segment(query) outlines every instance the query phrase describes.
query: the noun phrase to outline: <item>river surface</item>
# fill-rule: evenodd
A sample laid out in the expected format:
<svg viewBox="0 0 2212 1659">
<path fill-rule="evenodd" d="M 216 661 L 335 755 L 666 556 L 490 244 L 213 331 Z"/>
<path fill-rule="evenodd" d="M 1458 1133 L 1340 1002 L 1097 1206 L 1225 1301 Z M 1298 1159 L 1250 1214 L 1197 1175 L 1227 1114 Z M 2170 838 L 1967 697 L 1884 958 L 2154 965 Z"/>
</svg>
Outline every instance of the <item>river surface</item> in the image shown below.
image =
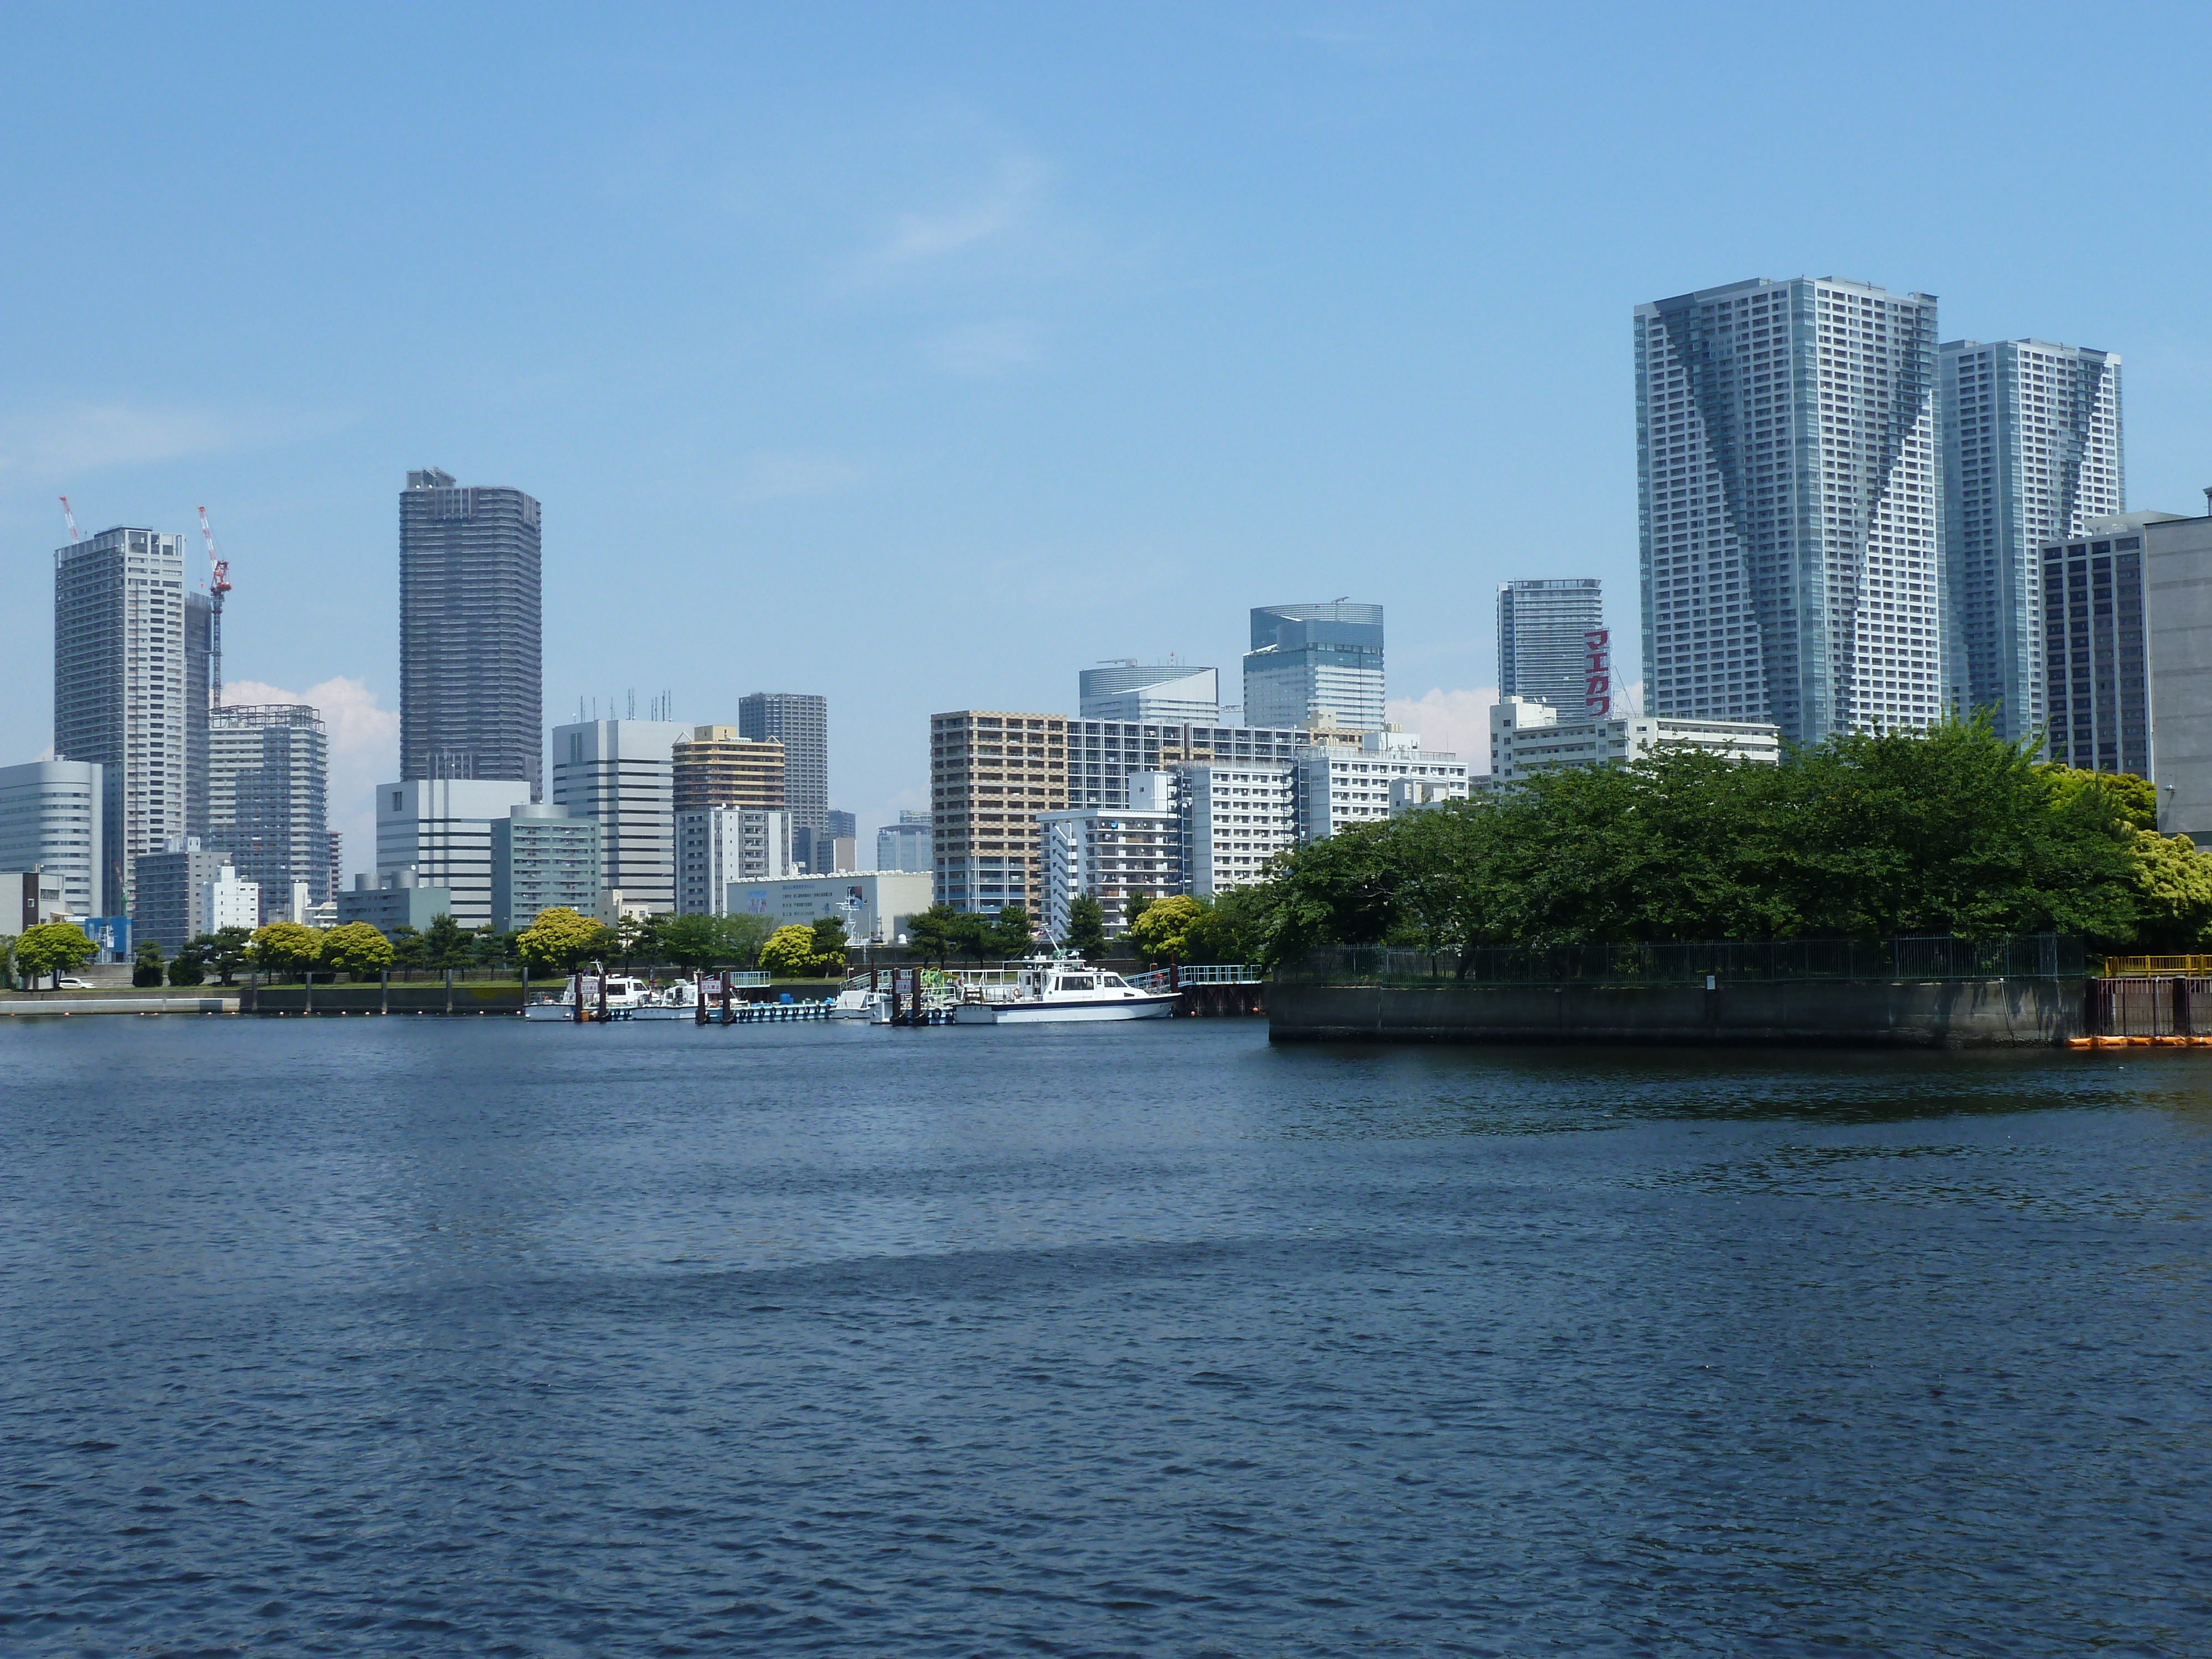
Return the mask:
<svg viewBox="0 0 2212 1659">
<path fill-rule="evenodd" d="M 2212 1651 L 2212 1054 L 1971 1056 L 1278 1048 L 1249 1020 L 984 1030 L 531 1025 L 505 1019 L 0 1021 L 0 1654 L 545 1655 L 2203 1654 Z"/>
</svg>

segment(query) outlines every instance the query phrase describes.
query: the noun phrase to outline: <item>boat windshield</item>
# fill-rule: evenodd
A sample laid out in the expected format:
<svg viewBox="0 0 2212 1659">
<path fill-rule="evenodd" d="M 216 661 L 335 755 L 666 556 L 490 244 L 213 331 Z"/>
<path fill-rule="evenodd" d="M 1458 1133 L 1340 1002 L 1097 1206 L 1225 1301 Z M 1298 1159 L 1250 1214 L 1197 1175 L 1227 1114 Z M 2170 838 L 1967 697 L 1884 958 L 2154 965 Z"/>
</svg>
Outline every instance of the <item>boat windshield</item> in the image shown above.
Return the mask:
<svg viewBox="0 0 2212 1659">
<path fill-rule="evenodd" d="M 1126 988 L 1126 982 L 1118 974 L 1109 973 L 1103 973 L 1097 975 L 1099 988 Z"/>
<path fill-rule="evenodd" d="M 1059 983 L 1061 989 L 1067 991 L 1086 991 L 1092 988 L 1093 983 L 1092 977 L 1088 975 L 1067 975 L 1060 977 Z"/>
</svg>

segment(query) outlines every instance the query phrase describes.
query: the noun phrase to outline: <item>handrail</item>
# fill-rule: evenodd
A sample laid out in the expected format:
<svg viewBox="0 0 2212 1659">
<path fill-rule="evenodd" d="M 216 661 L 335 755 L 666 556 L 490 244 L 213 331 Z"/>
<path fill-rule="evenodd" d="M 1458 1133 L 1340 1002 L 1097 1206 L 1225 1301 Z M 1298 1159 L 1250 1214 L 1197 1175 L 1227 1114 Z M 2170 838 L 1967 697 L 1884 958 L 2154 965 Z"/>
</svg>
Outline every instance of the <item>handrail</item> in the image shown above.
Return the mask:
<svg viewBox="0 0 2212 1659">
<path fill-rule="evenodd" d="M 2105 957 L 2105 976 L 2109 978 L 2169 976 L 2212 976 L 2212 955 L 2185 954 L 2158 956 L 2108 957 Z"/>
</svg>

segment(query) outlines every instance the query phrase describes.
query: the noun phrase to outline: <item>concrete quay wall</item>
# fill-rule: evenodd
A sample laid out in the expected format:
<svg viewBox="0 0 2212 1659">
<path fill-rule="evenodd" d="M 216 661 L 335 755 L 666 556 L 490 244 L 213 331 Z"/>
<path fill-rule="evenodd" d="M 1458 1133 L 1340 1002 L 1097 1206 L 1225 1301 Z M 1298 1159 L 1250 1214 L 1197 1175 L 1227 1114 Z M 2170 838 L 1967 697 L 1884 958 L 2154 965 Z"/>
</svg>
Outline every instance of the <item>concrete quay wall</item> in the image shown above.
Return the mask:
<svg viewBox="0 0 2212 1659">
<path fill-rule="evenodd" d="M 1919 981 L 1810 981 L 1726 984 L 1711 992 L 1694 986 L 1632 987 L 1597 986 L 1341 985 L 1278 981 L 1266 987 L 1271 1042 L 1769 1045 L 1931 1048 L 2053 1047 L 2086 1033 L 2087 985 L 2079 979 L 2018 979 Z"/>
</svg>

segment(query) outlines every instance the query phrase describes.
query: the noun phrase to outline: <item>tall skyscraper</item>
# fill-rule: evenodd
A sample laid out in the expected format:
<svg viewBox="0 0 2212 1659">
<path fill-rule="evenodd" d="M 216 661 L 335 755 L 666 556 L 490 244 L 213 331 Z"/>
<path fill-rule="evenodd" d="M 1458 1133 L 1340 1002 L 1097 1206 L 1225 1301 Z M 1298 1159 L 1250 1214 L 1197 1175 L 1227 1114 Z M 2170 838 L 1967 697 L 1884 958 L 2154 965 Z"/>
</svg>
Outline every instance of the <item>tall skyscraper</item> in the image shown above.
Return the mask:
<svg viewBox="0 0 2212 1659">
<path fill-rule="evenodd" d="M 270 902 L 288 902 L 295 883 L 307 883 L 312 902 L 323 902 L 335 889 L 327 813 L 330 742 L 319 711 L 306 705 L 227 705 L 209 713 L 205 843 L 228 851 L 240 879 L 256 883 Z"/>
<path fill-rule="evenodd" d="M 1509 580 L 1499 585 L 1498 594 L 1499 697 L 1519 696 L 1579 715 L 1584 710 L 1589 681 L 1589 633 L 1604 629 L 1601 584 L 1597 578 Z"/>
<path fill-rule="evenodd" d="M 531 495 L 510 488 L 458 487 L 452 475 L 433 469 L 410 472 L 400 498 L 401 779 L 521 780 L 529 782 L 533 801 L 543 796 L 540 506 Z"/>
<path fill-rule="evenodd" d="M 695 727 L 669 721 L 610 720 L 579 721 L 554 728 L 552 802 L 599 824 L 603 890 L 621 893 L 623 903 L 665 914 L 676 910 L 677 888 L 673 751 L 678 742 L 692 739 Z"/>
<path fill-rule="evenodd" d="M 1107 664 L 1079 672 L 1079 714 L 1087 720 L 1193 722 L 1211 726 L 1220 720 L 1218 670 L 1175 665 L 1144 666 L 1131 662 Z"/>
<path fill-rule="evenodd" d="M 784 758 L 784 804 L 795 838 L 794 854 L 803 861 L 808 859 L 813 835 L 825 830 L 828 806 L 827 699 L 818 695 L 759 692 L 741 698 L 738 708 L 740 736 L 756 741 L 773 739 L 781 743 Z"/>
<path fill-rule="evenodd" d="M 1652 714 L 1772 722 L 1790 739 L 1815 743 L 1837 732 L 1929 724 L 1942 712 L 1936 300 L 1834 278 L 1748 281 L 1637 307 L 1634 323 L 1646 706 Z"/>
<path fill-rule="evenodd" d="M 100 765 L 103 788 L 100 913 L 115 916 L 130 910 L 137 860 L 185 833 L 189 786 L 188 740 L 191 721 L 187 695 L 183 538 L 133 527 L 115 527 L 55 550 L 54 742 L 57 758 Z"/>
<path fill-rule="evenodd" d="M 1326 715 L 1340 726 L 1359 732 L 1383 726 L 1385 702 L 1383 611 L 1382 605 L 1339 602 L 1258 607 L 1250 611 L 1251 651 L 1243 658 L 1244 723 L 1255 727 L 1299 727 Z"/>
<path fill-rule="evenodd" d="M 186 726 L 186 834 L 204 836 L 208 834 L 209 739 L 211 689 L 210 662 L 213 632 L 211 597 L 204 592 L 187 592 L 184 597 L 185 714 Z"/>
<path fill-rule="evenodd" d="M 1959 340 L 1941 346 L 1943 440 L 1947 704 L 1963 715 L 1990 708 L 2001 735 L 2013 740 L 2041 729 L 2045 715 L 2039 599 L 2045 543 L 2081 538 L 2090 520 L 2125 511 L 2119 357 L 2113 354 L 2029 339 L 1988 343 Z"/>
</svg>

